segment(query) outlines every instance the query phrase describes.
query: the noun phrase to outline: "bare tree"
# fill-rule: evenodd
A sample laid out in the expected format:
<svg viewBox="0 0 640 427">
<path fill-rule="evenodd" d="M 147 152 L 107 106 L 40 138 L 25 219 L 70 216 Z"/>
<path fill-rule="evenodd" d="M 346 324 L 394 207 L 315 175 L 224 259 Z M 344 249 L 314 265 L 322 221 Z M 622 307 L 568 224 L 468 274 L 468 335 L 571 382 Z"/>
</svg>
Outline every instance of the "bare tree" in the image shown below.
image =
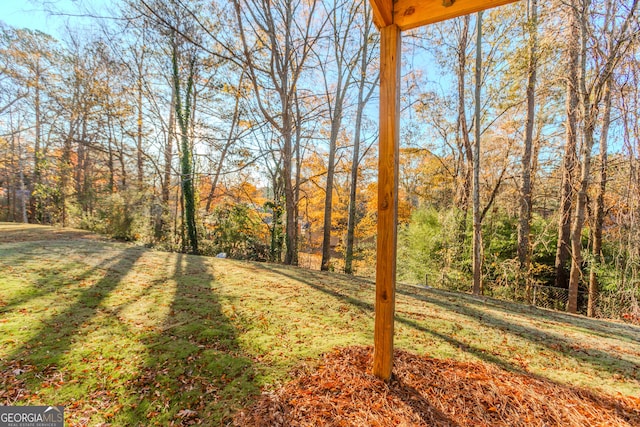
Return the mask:
<svg viewBox="0 0 640 427">
<path fill-rule="evenodd" d="M 530 283 L 529 273 L 531 258 L 531 251 L 529 238 L 531 223 L 532 201 L 531 175 L 532 171 L 532 154 L 535 114 L 535 102 L 537 71 L 537 23 L 538 17 L 537 0 L 528 0 L 528 22 L 529 52 L 527 72 L 528 78 L 526 91 L 527 111 L 523 152 L 521 160 L 522 176 L 520 191 L 520 201 L 518 235 L 518 254 L 520 277 L 526 277 L 527 300 L 529 298 Z"/>
<path fill-rule="evenodd" d="M 340 7 L 336 4 L 330 5 L 327 11 L 330 34 L 328 41 L 326 56 L 317 53 L 319 67 L 323 77 L 325 95 L 330 127 L 325 194 L 321 270 L 328 271 L 331 253 L 332 210 L 336 156 L 339 135 L 342 127 L 345 105 L 354 77 L 354 73 L 363 51 L 357 40 L 353 40 L 353 31 L 356 24 L 356 12 L 362 7 L 363 1 L 349 3 L 349 7 Z M 318 43 L 317 47 L 323 46 Z"/>
<path fill-rule="evenodd" d="M 368 6 L 368 2 L 363 2 L 362 22 L 360 27 L 362 44 L 358 74 L 354 82 L 358 89 L 353 141 L 353 153 L 351 169 L 347 232 L 345 248 L 345 273 L 349 274 L 353 273 L 353 266 L 357 202 L 356 197 L 357 193 L 359 165 L 361 160 L 360 155 L 361 135 L 364 110 L 375 91 L 379 77 L 379 73 L 374 73 L 374 77 L 370 81 L 369 68 L 374 59 L 377 51 L 376 47 L 379 41 L 372 32 L 373 24 L 371 17 L 371 10 Z"/>
<path fill-rule="evenodd" d="M 569 296 L 567 310 L 572 313 L 577 313 L 578 290 L 580 281 L 582 277 L 582 245 L 581 238 L 585 220 L 587 200 L 587 192 L 590 181 L 591 153 L 595 140 L 594 136 L 602 100 L 610 77 L 621 58 L 630 46 L 636 34 L 629 34 L 629 30 L 636 31 L 631 26 L 635 19 L 635 13 L 637 9 L 638 0 L 634 0 L 624 15 L 616 22 L 615 4 L 614 0 L 607 0 L 606 7 L 604 34 L 613 40 L 595 72 L 595 77 L 591 83 L 587 85 L 587 39 L 590 33 L 589 22 L 590 0 L 585 0 L 580 11 L 580 22 L 581 46 L 580 50 L 581 62 L 580 88 L 581 108 L 584 125 L 583 133 L 584 139 L 581 149 L 580 174 L 575 212 L 570 235 L 572 258 L 569 285 Z"/>
<path fill-rule="evenodd" d="M 611 78 L 605 84 L 603 99 L 604 109 L 602 117 L 602 123 L 599 146 L 599 179 L 598 186 L 594 209 L 595 216 L 592 231 L 592 263 L 590 269 L 587 315 L 594 318 L 596 309 L 596 302 L 599 290 L 599 285 L 597 271 L 603 262 L 602 247 L 602 235 L 605 212 L 605 199 L 607 179 L 608 155 L 608 135 L 611 122 L 611 110 L 612 106 L 611 95 Z"/>
<path fill-rule="evenodd" d="M 457 168 L 458 174 L 458 183 L 455 201 L 459 216 L 458 223 L 458 245 L 462 247 L 467 226 L 467 219 L 469 204 L 470 188 L 472 187 L 473 161 L 473 151 L 465 108 L 465 83 L 467 55 L 467 49 L 468 45 L 470 16 L 468 15 L 460 19 L 463 24 L 458 34 L 458 42 L 456 47 L 457 65 L 457 114 L 456 141 L 459 155 Z"/>
<path fill-rule="evenodd" d="M 571 227 L 572 203 L 574 192 L 574 186 L 575 169 L 577 161 L 576 153 L 577 145 L 578 74 L 579 64 L 579 35 L 577 0 L 571 0 L 568 6 L 567 15 L 569 33 L 567 37 L 566 94 L 566 106 L 565 143 L 563 159 L 558 235 L 555 264 L 555 287 L 568 288 L 568 277 L 566 267 L 569 256 L 569 239 Z"/>
<path fill-rule="evenodd" d="M 473 155 L 473 249 L 472 261 L 473 269 L 473 295 L 480 295 L 482 292 L 481 272 L 482 264 L 481 258 L 482 254 L 482 225 L 480 201 L 480 154 L 481 132 L 481 98 L 482 76 L 482 19 L 483 11 L 477 13 L 476 30 L 476 48 L 475 81 L 475 137 Z"/>
<path fill-rule="evenodd" d="M 317 4 L 316 0 L 305 2 L 290 0 L 274 3 L 268 0 L 233 0 L 247 72 L 254 88 L 254 95 L 259 109 L 267 122 L 276 129 L 281 138 L 280 151 L 284 184 L 286 228 L 286 245 L 285 264 L 298 264 L 298 228 L 296 188 L 295 180 L 296 126 L 301 126 L 296 121 L 295 103 L 300 79 L 314 45 L 317 41 L 324 23 L 317 25 L 318 17 L 314 15 Z"/>
</svg>

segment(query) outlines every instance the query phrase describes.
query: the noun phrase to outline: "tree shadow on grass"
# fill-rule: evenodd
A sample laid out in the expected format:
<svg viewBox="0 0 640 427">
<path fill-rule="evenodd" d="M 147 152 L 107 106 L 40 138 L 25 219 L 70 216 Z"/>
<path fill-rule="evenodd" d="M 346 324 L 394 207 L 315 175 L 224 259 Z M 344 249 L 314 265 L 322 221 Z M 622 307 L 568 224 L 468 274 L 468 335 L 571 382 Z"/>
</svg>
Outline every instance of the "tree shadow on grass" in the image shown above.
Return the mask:
<svg viewBox="0 0 640 427">
<path fill-rule="evenodd" d="M 573 327 L 581 328 L 588 330 L 590 334 L 596 335 L 606 338 L 613 338 L 633 343 L 640 342 L 640 327 L 634 325 L 609 321 L 601 319 L 588 318 L 581 315 L 577 315 L 551 310 L 543 309 L 533 306 L 520 303 L 507 302 L 484 296 L 479 297 L 467 294 L 456 293 L 438 289 L 426 289 L 411 285 L 399 285 L 398 287 L 413 295 L 429 295 L 444 298 L 455 298 L 463 301 L 469 305 L 488 307 L 507 314 L 518 314 L 537 319 L 544 322 L 553 322 L 569 324 Z"/>
<path fill-rule="evenodd" d="M 309 276 L 320 284 L 329 277 L 324 273 L 310 271 L 302 269 L 288 268 L 283 271 L 276 265 L 261 263 L 255 263 L 256 266 L 265 271 L 271 272 L 302 283 L 314 289 L 344 301 L 354 306 L 364 312 L 371 313 L 374 308 L 373 304 L 350 296 L 325 286 L 309 281 Z M 365 285 L 370 287 L 369 282 Z"/>
<path fill-rule="evenodd" d="M 564 356 L 572 358 L 582 363 L 586 363 L 595 369 L 604 371 L 640 382 L 640 374 L 637 363 L 596 348 L 582 348 L 570 339 L 559 334 L 527 325 L 523 322 L 514 322 L 493 315 L 487 311 L 475 307 L 467 302 L 461 305 L 446 298 L 438 298 L 425 293 L 417 294 L 400 288 L 397 293 L 429 303 L 474 320 L 485 326 L 500 330 L 545 347 L 554 351 L 560 351 Z M 571 322 L 566 325 L 571 327 Z M 482 304 L 478 301 L 478 305 Z"/>
<path fill-rule="evenodd" d="M 146 350 L 145 359 L 136 378 L 127 384 L 132 398 L 128 408 L 113 421 L 120 425 L 163 425 L 187 423 L 201 423 L 207 425 L 219 425 L 227 420 L 252 396 L 260 391 L 254 377 L 253 361 L 243 353 L 237 341 L 237 331 L 223 312 L 219 297 L 214 293 L 215 279 L 212 273 L 212 267 L 206 262 L 207 258 L 190 255 L 177 254 L 175 273 L 172 279 L 175 283 L 175 291 L 168 315 L 163 324 L 143 339 Z"/>
<path fill-rule="evenodd" d="M 409 327 L 428 334 L 447 343 L 453 347 L 460 349 L 475 356 L 480 359 L 499 366 L 506 370 L 514 372 L 525 373 L 523 369 L 498 357 L 488 353 L 481 349 L 473 347 L 445 334 L 440 333 L 434 330 L 421 325 L 417 321 L 396 315 L 395 320 Z M 337 291 L 318 284 L 313 283 L 305 279 L 303 274 L 292 273 L 291 275 L 287 275 L 287 277 L 292 277 L 296 280 L 319 291 L 332 296 L 352 305 L 370 314 L 374 312 L 374 304 L 343 294 Z M 285 275 L 285 273 L 270 266 L 266 265 L 262 267 L 271 272 Z"/>
<path fill-rule="evenodd" d="M 106 269 L 104 276 L 93 285 L 81 291 L 77 299 L 66 308 L 45 321 L 37 334 L 17 348 L 7 358 L 6 365 L 28 365 L 34 368 L 28 372 L 29 378 L 29 386 L 35 393 L 51 374 L 59 369 L 62 359 L 75 342 L 79 340 L 80 332 L 97 314 L 100 306 L 105 299 L 121 282 L 145 251 L 139 248 L 128 248 L 113 259 L 108 260 L 102 267 Z M 44 402 L 50 404 L 53 402 Z"/>
<path fill-rule="evenodd" d="M 571 340 L 556 334 L 523 324 L 509 321 L 492 315 L 486 311 L 475 308 L 465 300 L 464 304 L 456 303 L 445 297 L 438 297 L 426 290 L 419 294 L 398 286 L 396 293 L 442 307 L 449 311 L 470 318 L 484 326 L 500 330 L 537 344 L 544 346 L 554 351 L 560 350 L 566 356 L 591 366 L 595 369 L 604 371 L 636 381 L 640 380 L 637 364 L 633 362 L 598 349 L 584 349 L 575 346 Z M 282 270 L 275 266 L 265 264 L 259 266 L 266 270 L 298 281 L 317 290 L 340 299 L 359 308 L 370 312 L 374 311 L 374 305 L 353 297 L 321 284 L 331 277 L 319 272 L 311 272 L 304 270 L 290 269 Z M 419 322 L 396 315 L 396 320 L 410 327 L 430 334 L 466 352 L 473 354 L 480 359 L 495 364 L 513 372 L 526 372 L 522 369 L 502 358 L 489 353 L 480 348 L 476 348 L 430 328 L 423 326 Z M 370 286 L 374 286 L 367 282 L 359 282 Z M 344 283 L 349 284 L 345 276 Z M 310 277 L 316 282 L 311 282 Z"/>
<path fill-rule="evenodd" d="M 598 395 L 592 391 L 558 383 L 539 375 L 531 373 L 503 358 L 490 353 L 483 349 L 463 342 L 429 327 L 412 319 L 396 315 L 396 321 L 409 327 L 432 336 L 447 343 L 452 346 L 472 355 L 485 362 L 499 367 L 505 371 L 530 377 L 578 394 L 595 405 L 605 408 L 633 425 L 638 420 L 638 413 L 624 403 L 610 397 Z M 487 315 L 485 312 L 465 306 L 428 298 L 419 294 L 418 299 L 444 308 L 451 311 L 468 317 L 475 318 L 484 325 L 496 328 L 549 347 L 555 344 L 569 345 L 567 340 L 556 335 Z M 342 293 L 321 284 L 327 277 L 320 273 L 313 272 L 309 275 L 303 270 L 288 269 L 284 271 L 275 266 L 263 264 L 259 266 L 266 270 L 298 281 L 319 291 L 337 298 L 371 313 L 374 309 L 374 305 Z M 628 361 L 613 357 L 597 349 L 597 357 L 586 358 L 580 352 L 569 349 L 567 355 L 576 359 L 590 364 L 595 368 L 618 374 L 624 369 L 629 378 L 637 379 L 637 366 Z M 429 402 L 418 402 L 418 407 L 413 407 L 426 419 L 429 415 Z M 400 393 L 411 400 L 411 390 L 407 389 Z M 400 289 L 399 293 L 412 297 L 417 296 Z M 624 366 L 620 369 L 610 367 L 610 363 Z M 636 374 L 632 374 L 629 370 L 633 364 Z M 319 281 L 315 283 L 308 280 L 309 276 Z M 449 421 L 446 416 L 442 419 L 445 424 Z"/>
<path fill-rule="evenodd" d="M 51 282 L 58 279 L 56 271 L 54 271 L 37 280 L 25 289 L 17 296 L 11 299 L 3 305 L 0 306 L 0 313 L 4 313 L 12 311 L 15 307 L 46 296 L 59 291 L 60 286 L 65 284 L 56 283 L 52 284 Z M 77 286 L 77 282 L 85 280 L 101 270 L 108 270 L 110 265 L 116 262 L 122 255 L 118 254 L 102 261 L 97 265 L 87 269 L 72 278 L 74 286 Z M 78 262 L 70 262 L 70 263 L 59 265 L 56 270 L 67 272 L 71 269 L 78 268 Z"/>
<path fill-rule="evenodd" d="M 107 238 L 91 232 L 77 229 L 59 228 L 48 226 L 38 226 L 33 224 L 13 223 L 4 223 L 2 226 L 2 232 L 0 232 L 0 243 L 8 243 L 34 241 L 63 240 L 74 240 L 82 238 L 94 240 L 108 240 Z"/>
<path fill-rule="evenodd" d="M 551 310 L 542 309 L 533 306 L 512 302 L 508 302 L 488 297 L 476 297 L 468 294 L 452 292 L 438 289 L 428 289 L 418 286 L 397 283 L 397 292 L 408 296 L 425 295 L 435 298 L 452 298 L 459 302 L 463 302 L 468 305 L 485 307 L 486 306 L 509 315 L 522 315 L 546 322 L 552 321 L 562 324 L 566 324 L 573 328 L 580 328 L 587 330 L 589 334 L 596 335 L 606 338 L 613 338 L 632 343 L 640 342 L 640 327 L 623 323 L 618 323 L 600 319 L 594 319 Z M 350 285 L 358 284 L 365 286 L 375 286 L 375 281 L 365 278 L 335 273 L 327 273 L 318 271 L 302 269 L 297 273 L 295 269 L 289 268 L 283 271 L 276 265 L 264 265 L 268 270 L 285 275 L 294 275 L 298 278 L 310 277 L 318 281 L 339 280 Z"/>
</svg>

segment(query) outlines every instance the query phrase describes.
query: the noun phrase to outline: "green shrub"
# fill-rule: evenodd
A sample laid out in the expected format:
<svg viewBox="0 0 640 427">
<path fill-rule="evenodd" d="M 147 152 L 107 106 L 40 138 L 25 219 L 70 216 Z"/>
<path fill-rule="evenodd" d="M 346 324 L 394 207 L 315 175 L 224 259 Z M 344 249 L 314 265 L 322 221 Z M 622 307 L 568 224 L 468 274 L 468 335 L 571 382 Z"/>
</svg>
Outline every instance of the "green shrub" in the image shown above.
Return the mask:
<svg viewBox="0 0 640 427">
<path fill-rule="evenodd" d="M 267 237 L 265 226 L 256 210 L 245 204 L 225 204 L 216 207 L 207 220 L 209 232 L 206 240 L 202 242 L 202 250 L 204 254 L 213 255 L 224 253 L 230 258 L 266 261 L 269 257 L 269 247 L 266 243 Z"/>
<path fill-rule="evenodd" d="M 400 280 L 423 284 L 438 280 L 438 272 L 443 268 L 444 252 L 442 229 L 438 212 L 433 209 L 418 209 L 412 215 L 409 223 L 399 228 L 398 239 L 398 275 Z"/>
<path fill-rule="evenodd" d="M 120 240 L 132 241 L 139 240 L 142 235 L 146 234 L 144 219 L 142 213 L 143 209 L 140 209 L 141 201 L 135 194 L 123 193 L 114 193 L 102 198 L 93 213 L 83 213 L 79 227 L 95 232 L 113 237 Z"/>
</svg>

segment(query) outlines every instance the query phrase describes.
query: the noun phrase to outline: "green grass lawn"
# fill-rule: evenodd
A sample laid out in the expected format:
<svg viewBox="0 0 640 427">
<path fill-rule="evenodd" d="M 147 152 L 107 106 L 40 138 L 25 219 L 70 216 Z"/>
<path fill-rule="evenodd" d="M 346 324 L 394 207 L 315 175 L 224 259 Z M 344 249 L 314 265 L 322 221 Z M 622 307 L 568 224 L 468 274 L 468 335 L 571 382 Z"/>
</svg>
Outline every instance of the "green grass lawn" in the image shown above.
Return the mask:
<svg viewBox="0 0 640 427">
<path fill-rule="evenodd" d="M 251 403 L 263 388 L 273 388 L 288 380 L 297 369 L 316 363 L 320 354 L 338 346 L 373 344 L 373 288 L 371 282 L 344 275 L 311 271 L 278 265 L 254 263 L 154 251 L 142 247 L 100 239 L 86 232 L 16 224 L 0 224 L 0 405 L 65 405 L 68 425 L 180 425 L 191 421 L 212 425 L 226 424 L 237 410 Z M 640 328 L 624 324 L 583 318 L 504 302 L 405 286 L 398 286 L 395 346 L 439 358 L 488 362 L 506 370 L 524 372 L 560 383 L 592 389 L 610 395 L 640 395 Z"/>
</svg>

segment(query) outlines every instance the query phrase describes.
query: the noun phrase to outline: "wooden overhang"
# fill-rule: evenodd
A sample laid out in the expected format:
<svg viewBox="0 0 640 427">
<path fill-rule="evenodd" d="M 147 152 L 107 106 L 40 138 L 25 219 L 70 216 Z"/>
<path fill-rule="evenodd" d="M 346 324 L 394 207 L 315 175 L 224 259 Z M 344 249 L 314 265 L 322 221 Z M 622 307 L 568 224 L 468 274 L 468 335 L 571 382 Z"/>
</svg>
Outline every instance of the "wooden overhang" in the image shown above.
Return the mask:
<svg viewBox="0 0 640 427">
<path fill-rule="evenodd" d="M 469 14 L 490 8 L 511 3 L 517 0 L 369 0 L 372 6 L 374 23 L 379 29 L 395 23 L 402 30 L 406 30 Z"/>
<path fill-rule="evenodd" d="M 394 328 L 397 225 L 399 145 L 400 77 L 401 31 L 410 29 L 472 13 L 513 2 L 518 0 L 370 0 L 372 7 L 374 24 L 380 29 L 381 36 L 380 75 L 380 96 L 378 186 L 378 209 L 375 316 L 373 374 L 384 380 L 390 379 L 393 365 L 393 344 Z"/>
</svg>

